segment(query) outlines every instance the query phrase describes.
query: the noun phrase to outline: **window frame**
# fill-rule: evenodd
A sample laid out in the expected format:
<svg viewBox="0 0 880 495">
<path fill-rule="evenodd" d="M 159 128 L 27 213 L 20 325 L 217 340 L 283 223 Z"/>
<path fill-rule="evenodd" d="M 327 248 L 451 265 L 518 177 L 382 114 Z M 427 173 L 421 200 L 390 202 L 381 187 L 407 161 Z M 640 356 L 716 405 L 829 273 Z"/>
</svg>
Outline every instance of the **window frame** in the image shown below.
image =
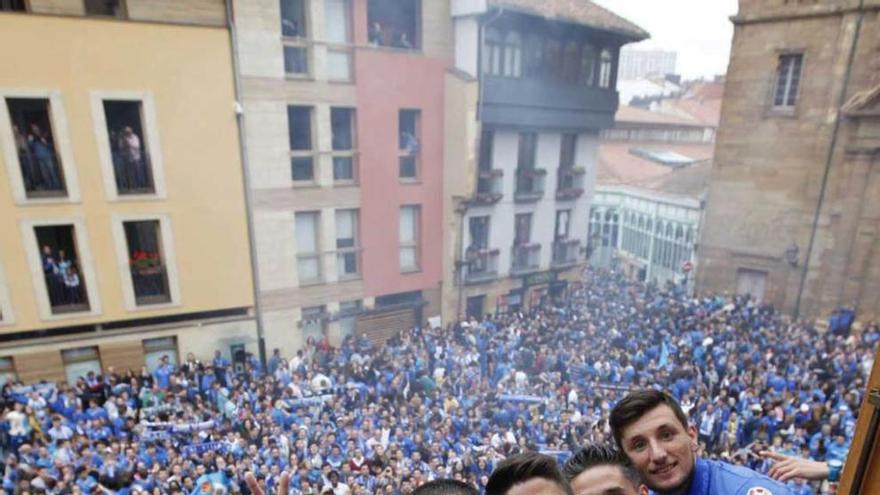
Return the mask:
<svg viewBox="0 0 880 495">
<path fill-rule="evenodd" d="M 123 303 L 126 311 L 132 313 L 179 307 L 183 305 L 178 271 L 174 246 L 173 231 L 170 215 L 166 213 L 144 214 L 124 214 L 114 213 L 111 217 L 113 239 L 123 292 Z M 151 304 L 137 304 L 129 263 L 129 251 L 124 226 L 125 222 L 158 221 L 163 264 L 165 268 L 169 295 L 169 302 Z"/>
<path fill-rule="evenodd" d="M 398 126 L 397 130 L 398 144 L 398 180 L 402 183 L 413 183 L 421 180 L 421 170 L 422 166 L 421 159 L 423 145 L 422 134 L 422 113 L 421 109 L 409 108 L 400 108 L 398 111 Z M 414 158 L 414 175 L 411 177 L 401 175 L 401 164 L 403 159 L 412 155 L 405 148 L 401 148 L 402 126 L 403 116 L 404 112 L 412 112 L 414 115 L 414 131 L 413 135 L 416 141 L 417 147 Z"/>
<path fill-rule="evenodd" d="M 400 206 L 399 211 L 399 223 L 402 223 L 405 209 L 408 209 L 413 212 L 413 231 L 412 235 L 413 241 L 404 243 L 399 234 L 399 252 L 398 261 L 400 272 L 405 274 L 419 272 L 421 271 L 421 245 L 420 241 L 422 228 L 422 204 L 405 204 Z M 404 267 L 400 262 L 400 256 L 405 248 L 414 250 L 414 265 L 411 267 Z"/>
<path fill-rule="evenodd" d="M 0 260 L 0 327 L 9 326 L 14 325 L 16 320 L 11 302 L 8 282 L 2 260 Z"/>
<path fill-rule="evenodd" d="M 177 368 L 181 363 L 179 347 L 179 343 L 176 335 L 164 336 L 146 338 L 141 340 L 141 346 L 144 358 L 144 363 L 151 375 L 156 369 L 150 369 L 148 355 L 156 353 L 162 353 L 166 355 L 173 356 L 173 360 L 172 364 Z M 174 344 L 160 345 L 151 348 L 150 343 L 154 342 L 158 343 L 162 341 L 170 341 Z"/>
<path fill-rule="evenodd" d="M 320 160 L 318 151 L 316 145 L 317 142 L 316 137 L 317 126 L 316 119 L 316 106 L 311 105 L 287 104 L 285 108 L 288 130 L 288 160 L 292 187 L 298 188 L 307 187 L 314 187 L 319 184 L 320 172 Z M 308 109 L 310 148 L 307 150 L 294 150 L 290 138 L 293 132 L 290 114 L 292 108 L 299 108 Z M 296 180 L 294 177 L 294 167 L 293 160 L 299 158 L 310 158 L 312 163 L 312 176 L 310 180 Z"/>
<path fill-rule="evenodd" d="M 327 81 L 337 83 L 350 83 L 354 82 L 355 77 L 353 60 L 354 56 L 354 51 L 351 46 L 354 28 L 353 23 L 353 12 L 351 0 L 342 0 L 345 18 L 344 23 L 346 30 L 346 38 L 343 42 L 327 40 L 326 43 L 327 54 L 326 58 L 327 70 Z M 346 78 L 331 77 L 329 68 L 330 64 L 330 58 L 332 54 L 342 54 L 346 55 L 348 69 Z M 327 32 L 326 25 L 329 19 L 326 15 L 325 9 L 325 33 Z"/>
<path fill-rule="evenodd" d="M 332 181 L 335 186 L 357 185 L 359 182 L 359 155 L 358 146 L 359 144 L 357 132 L 357 109 L 354 107 L 338 106 L 330 106 L 330 123 L 331 151 Z M 335 133 L 333 126 L 333 110 L 345 110 L 349 111 L 350 119 L 349 123 L 351 135 L 351 150 L 338 150 L 334 148 L 333 143 Z M 335 175 L 335 158 L 350 158 L 352 165 L 352 179 L 337 179 Z"/>
<path fill-rule="evenodd" d="M 100 347 L 97 345 L 84 345 L 86 346 L 73 347 L 60 350 L 59 352 L 61 356 L 62 365 L 66 378 L 68 374 L 68 365 L 88 362 L 97 361 L 101 372 L 103 372 L 104 368 L 103 361 L 101 356 Z M 87 358 L 83 357 L 69 358 L 66 356 L 66 352 L 86 350 L 86 349 L 93 350 L 95 355 Z"/>
<path fill-rule="evenodd" d="M 341 281 L 357 280 L 362 278 L 363 268 L 361 258 L 361 243 L 360 208 L 340 208 L 334 210 L 335 231 L 334 234 L 334 248 L 336 256 L 337 279 Z M 353 242 L 353 246 L 342 248 L 338 246 L 340 240 L 338 228 L 339 222 L 339 215 L 342 213 L 348 213 L 353 215 L 352 223 L 354 233 Z M 355 256 L 356 271 L 353 273 L 344 273 L 341 269 L 345 262 L 344 257 L 352 254 Z"/>
<path fill-rule="evenodd" d="M 607 47 L 603 47 L 599 52 L 599 68 L 598 87 L 602 89 L 613 89 L 614 57 L 613 51 Z"/>
<path fill-rule="evenodd" d="M 168 198 L 158 121 L 155 106 L 155 98 L 151 92 L 126 91 L 91 91 L 90 97 L 94 136 L 95 136 L 105 194 L 108 201 L 117 202 L 164 200 Z M 142 128 L 144 135 L 143 149 L 150 159 L 150 166 L 153 179 L 154 193 L 138 194 L 119 194 L 117 187 L 112 159 L 107 123 L 104 108 L 104 101 L 131 101 L 140 103 L 143 117 Z"/>
<path fill-rule="evenodd" d="M 326 277 L 325 270 L 323 265 L 322 236 L 322 211 L 319 209 L 315 210 L 303 210 L 294 212 L 294 241 L 296 248 L 296 278 L 300 287 L 302 287 L 325 284 Z M 300 251 L 299 244 L 297 218 L 300 215 L 314 215 L 314 231 L 315 251 L 304 253 Z M 312 260 L 313 258 L 317 264 L 317 276 L 313 279 L 303 279 L 300 269 L 300 262 L 304 260 Z"/>
<path fill-rule="evenodd" d="M 63 98 L 61 90 L 47 89 L 21 90 L 10 88 L 0 88 L 0 142 L 12 190 L 13 199 L 16 205 L 65 204 L 74 204 L 82 202 L 77 172 Z M 66 192 L 64 196 L 40 198 L 28 198 L 13 135 L 11 118 L 7 105 L 7 98 L 18 99 L 47 99 L 49 108 L 49 117 L 52 127 L 54 144 L 59 157 L 61 170 L 65 180 Z"/>
<path fill-rule="evenodd" d="M 774 72 L 773 83 L 771 88 L 770 107 L 774 112 L 781 113 L 795 113 L 802 95 L 804 75 L 804 69 L 806 61 L 806 54 L 804 50 L 783 50 L 776 53 L 777 64 Z M 800 64 L 797 73 L 797 85 L 794 91 L 794 102 L 790 105 L 786 103 L 792 96 L 790 93 L 793 79 L 795 74 L 793 72 L 793 64 L 789 66 L 788 74 L 786 76 L 786 83 L 783 95 L 783 102 L 780 106 L 776 103 L 782 75 L 782 64 L 784 59 L 799 59 Z"/>
<path fill-rule="evenodd" d="M 102 304 L 98 287 L 94 261 L 88 241 L 89 237 L 85 221 L 82 217 L 58 217 L 56 218 L 26 219 L 19 222 L 22 239 L 31 273 L 32 285 L 36 292 L 36 298 L 39 316 L 42 321 L 53 321 L 68 320 L 98 316 L 102 313 Z M 80 269 L 80 277 L 84 278 L 90 310 L 57 314 L 53 314 L 42 270 L 42 259 L 36 235 L 35 228 L 49 226 L 73 226 L 73 239 L 76 244 L 78 264 Z"/>
<path fill-rule="evenodd" d="M 282 60 L 284 76 L 288 79 L 310 79 L 312 76 L 313 60 L 314 60 L 311 47 L 309 40 L 313 30 L 313 26 L 309 17 L 310 9 L 310 0 L 302 0 L 303 18 L 303 35 L 294 36 L 284 35 L 283 24 L 284 18 L 282 12 L 281 5 L 284 0 L 279 0 L 278 5 L 279 20 L 278 31 L 282 47 Z M 288 72 L 286 62 L 287 57 L 285 52 L 287 48 L 300 49 L 304 51 L 306 68 L 305 72 Z"/>
</svg>

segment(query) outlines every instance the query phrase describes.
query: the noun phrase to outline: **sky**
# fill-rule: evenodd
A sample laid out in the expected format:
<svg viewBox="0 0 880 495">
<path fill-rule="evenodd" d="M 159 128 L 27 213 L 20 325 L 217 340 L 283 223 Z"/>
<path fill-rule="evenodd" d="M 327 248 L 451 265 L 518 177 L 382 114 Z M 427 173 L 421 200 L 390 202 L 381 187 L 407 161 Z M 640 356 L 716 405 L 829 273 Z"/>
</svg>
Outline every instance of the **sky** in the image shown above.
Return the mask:
<svg viewBox="0 0 880 495">
<path fill-rule="evenodd" d="M 669 50 L 678 52 L 677 63 L 677 71 L 687 79 L 692 79 L 702 77 L 709 78 L 726 72 L 733 33 L 733 26 L 728 18 L 737 12 L 737 0 L 592 0 L 596 3 L 634 22 L 652 35 L 650 40 L 627 46 Z"/>
</svg>

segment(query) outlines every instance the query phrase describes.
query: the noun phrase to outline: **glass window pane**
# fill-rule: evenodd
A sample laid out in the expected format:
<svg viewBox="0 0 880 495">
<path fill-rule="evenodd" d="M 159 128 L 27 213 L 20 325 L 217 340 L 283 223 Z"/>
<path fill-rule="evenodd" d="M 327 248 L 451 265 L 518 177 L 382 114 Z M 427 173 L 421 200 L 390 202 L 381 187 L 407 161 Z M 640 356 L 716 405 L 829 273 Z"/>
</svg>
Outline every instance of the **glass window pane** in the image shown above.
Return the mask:
<svg viewBox="0 0 880 495">
<path fill-rule="evenodd" d="M 318 214 L 314 212 L 304 212 L 295 214 L 295 223 L 298 253 L 303 254 L 318 252 L 317 229 Z"/>
<path fill-rule="evenodd" d="M 281 0 L 280 4 L 281 18 L 281 28 L 283 36 L 302 37 L 306 36 L 306 29 L 304 3 L 305 0 Z"/>
<path fill-rule="evenodd" d="M 283 50 L 285 73 L 292 74 L 308 74 L 308 52 L 306 47 L 294 46 L 284 46 Z"/>
<path fill-rule="evenodd" d="M 335 43 L 345 43 L 349 41 L 348 0 L 324 0 L 325 20 L 325 34 L 328 41 Z"/>
<path fill-rule="evenodd" d="M 401 247 L 400 252 L 400 260 L 399 260 L 401 269 L 413 269 L 417 267 L 416 252 L 417 252 L 415 247 Z"/>
<path fill-rule="evenodd" d="M 300 280 L 308 282 L 318 280 L 320 277 L 319 257 L 310 257 L 302 258 L 302 257 L 298 259 L 297 265 L 298 275 Z"/>
<path fill-rule="evenodd" d="M 288 106 L 289 141 L 291 150 L 312 150 L 312 135 L 311 118 L 312 108 L 301 106 Z"/>
<path fill-rule="evenodd" d="M 345 180 L 354 180 L 354 172 L 353 157 L 333 157 L 333 168 L 334 180 L 340 181 Z"/>
<path fill-rule="evenodd" d="M 309 182 L 314 180 L 314 174 L 313 161 L 312 157 L 293 157 L 291 159 L 292 177 L 294 181 L 307 181 Z"/>
<path fill-rule="evenodd" d="M 328 50 L 327 63 L 328 78 L 332 80 L 341 81 L 347 81 L 351 80 L 351 70 L 349 52 L 337 50 Z"/>
<path fill-rule="evenodd" d="M 417 174 L 416 167 L 416 161 L 415 157 L 409 156 L 405 156 L 400 158 L 399 169 L 399 177 L 404 178 L 416 178 Z"/>
<path fill-rule="evenodd" d="M 332 141 L 332 148 L 337 151 L 344 150 L 353 150 L 353 124 L 352 120 L 353 113 L 352 109 L 346 108 L 331 108 L 331 115 Z"/>
</svg>

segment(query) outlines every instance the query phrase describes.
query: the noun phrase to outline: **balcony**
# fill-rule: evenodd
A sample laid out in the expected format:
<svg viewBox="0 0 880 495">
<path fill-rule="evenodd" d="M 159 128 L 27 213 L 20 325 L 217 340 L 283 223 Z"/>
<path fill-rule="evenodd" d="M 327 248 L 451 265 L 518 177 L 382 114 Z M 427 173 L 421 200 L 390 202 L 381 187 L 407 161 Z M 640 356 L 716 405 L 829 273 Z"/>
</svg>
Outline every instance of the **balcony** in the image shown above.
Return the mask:
<svg viewBox="0 0 880 495">
<path fill-rule="evenodd" d="M 560 169 L 558 173 L 558 177 L 556 195 L 556 199 L 561 201 L 574 200 L 583 195 L 584 191 L 583 187 L 585 171 L 583 168 L 579 168 Z"/>
<path fill-rule="evenodd" d="M 164 266 L 159 265 L 141 266 L 132 265 L 132 269 L 131 273 L 135 296 L 137 305 L 146 305 L 167 303 L 171 301 L 166 270 Z"/>
<path fill-rule="evenodd" d="M 547 171 L 544 169 L 518 169 L 517 174 L 516 189 L 514 199 L 517 202 L 535 202 L 540 200 L 544 195 L 546 175 Z"/>
<path fill-rule="evenodd" d="M 555 267 L 560 267 L 578 264 L 580 251 L 580 241 L 576 239 L 565 239 L 554 242 L 553 247 L 552 265 Z"/>
<path fill-rule="evenodd" d="M 149 156 L 140 150 L 132 150 L 128 151 L 113 151 L 112 158 L 116 183 L 118 192 L 123 195 L 130 194 L 152 194 L 155 192 Z"/>
<path fill-rule="evenodd" d="M 536 243 L 535 244 L 519 245 L 513 246 L 512 251 L 512 256 L 511 275 L 522 275 L 540 270 L 540 259 L 541 245 Z"/>
<path fill-rule="evenodd" d="M 500 250 L 496 249 L 469 249 L 466 255 L 464 278 L 466 284 L 470 284 L 479 283 L 493 280 L 498 277 L 498 268 L 499 264 Z"/>
<path fill-rule="evenodd" d="M 477 189 L 471 201 L 472 205 L 482 206 L 496 204 L 503 196 L 503 169 L 492 169 L 490 170 L 480 170 L 477 175 Z"/>
</svg>

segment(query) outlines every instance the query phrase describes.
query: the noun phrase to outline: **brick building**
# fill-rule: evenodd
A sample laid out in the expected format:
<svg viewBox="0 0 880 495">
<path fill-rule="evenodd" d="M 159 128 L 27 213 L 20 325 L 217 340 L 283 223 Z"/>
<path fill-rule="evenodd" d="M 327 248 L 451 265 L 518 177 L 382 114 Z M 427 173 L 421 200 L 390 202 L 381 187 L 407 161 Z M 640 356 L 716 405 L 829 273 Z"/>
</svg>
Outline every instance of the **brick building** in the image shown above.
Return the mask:
<svg viewBox="0 0 880 495">
<path fill-rule="evenodd" d="M 800 316 L 820 317 L 839 306 L 855 306 L 862 317 L 876 316 L 880 295 L 880 205 L 880 173 L 877 169 L 880 140 L 880 0 L 741 0 L 739 13 L 733 18 L 735 32 L 709 193 L 705 225 L 699 248 L 698 290 L 746 292 Z"/>
</svg>

